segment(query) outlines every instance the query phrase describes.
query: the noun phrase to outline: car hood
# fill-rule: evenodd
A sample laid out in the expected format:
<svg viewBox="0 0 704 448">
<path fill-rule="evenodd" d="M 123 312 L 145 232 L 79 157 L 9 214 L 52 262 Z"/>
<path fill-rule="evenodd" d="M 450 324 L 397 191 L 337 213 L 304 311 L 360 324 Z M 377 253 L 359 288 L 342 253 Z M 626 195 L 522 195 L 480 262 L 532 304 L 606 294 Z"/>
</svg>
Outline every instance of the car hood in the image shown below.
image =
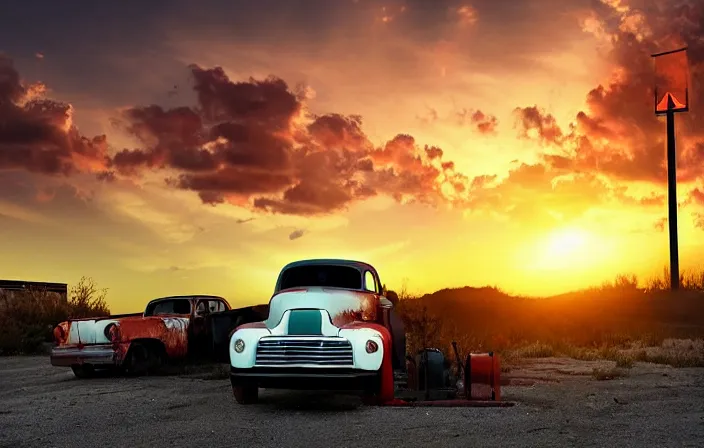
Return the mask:
<svg viewBox="0 0 704 448">
<path fill-rule="evenodd" d="M 272 329 L 280 323 L 284 313 L 288 310 L 318 309 L 327 311 L 333 324 L 339 327 L 355 321 L 376 321 L 378 311 L 380 306 L 387 306 L 391 303 L 380 295 L 370 292 L 324 287 L 309 287 L 284 290 L 274 295 L 270 301 L 268 318 L 265 322 L 267 328 Z"/>
</svg>

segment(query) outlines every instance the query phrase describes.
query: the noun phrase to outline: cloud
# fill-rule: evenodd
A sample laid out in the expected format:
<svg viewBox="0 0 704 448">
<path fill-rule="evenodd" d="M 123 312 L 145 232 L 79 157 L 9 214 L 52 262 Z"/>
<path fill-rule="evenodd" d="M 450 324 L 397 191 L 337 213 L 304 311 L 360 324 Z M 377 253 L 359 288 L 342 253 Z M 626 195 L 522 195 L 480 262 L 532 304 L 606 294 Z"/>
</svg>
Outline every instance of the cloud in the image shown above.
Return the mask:
<svg viewBox="0 0 704 448">
<path fill-rule="evenodd" d="M 662 184 L 664 179 L 662 124 L 652 113 L 650 52 L 689 38 L 694 73 L 701 73 L 704 60 L 704 44 L 693 39 L 700 26 L 692 21 L 704 8 L 697 3 L 678 0 L 671 11 L 639 11 L 628 2 L 604 1 L 589 9 L 582 17 L 582 30 L 595 34 L 607 44 L 608 58 L 614 65 L 613 79 L 589 91 L 584 109 L 575 115 L 572 123 L 564 125 L 538 104 L 514 109 L 519 138 L 536 140 L 544 147 L 538 163 L 523 163 L 502 179 L 489 173 L 471 178 L 461 174 L 440 146 L 422 145 L 412 136 L 403 132 L 380 144 L 368 138 L 361 116 L 333 113 L 312 114 L 311 103 L 315 98 L 309 86 L 294 86 L 275 76 L 239 81 L 231 79 L 222 67 L 209 68 L 194 64 L 189 67 L 196 104 L 168 107 L 155 104 L 129 107 L 113 123 L 135 141 L 129 148 L 109 149 L 105 135 L 90 140 L 81 135 L 71 121 L 72 106 L 50 100 L 35 100 L 45 86 L 23 84 L 9 60 L 5 59 L 0 94 L 3 115 L 19 125 L 0 131 L 0 169 L 19 169 L 47 174 L 92 173 L 105 182 L 156 177 L 165 187 L 193 193 L 203 203 L 217 208 L 229 203 L 259 213 L 307 216 L 329 215 L 371 198 L 388 197 L 400 203 L 416 203 L 493 209 L 509 216 L 528 216 L 533 209 L 549 215 L 576 216 L 595 206 L 617 202 L 635 207 L 660 207 L 666 198 L 660 192 L 633 193 L 617 182 L 638 180 Z M 693 126 L 694 113 L 681 116 L 681 181 L 694 181 L 704 166 L 704 136 Z M 432 108 L 426 123 L 444 120 L 485 135 L 497 134 L 498 119 L 485 111 L 469 107 L 442 117 Z M 476 19 L 477 11 L 468 4 L 441 7 L 467 22 Z M 24 141 L 10 134 L 26 126 Z M 149 216 L 155 225 L 164 224 L 161 216 Z M 481 9 L 482 24 L 490 9 Z M 419 9 L 409 8 L 405 21 Z"/>
<path fill-rule="evenodd" d="M 65 176 L 85 172 L 96 172 L 104 169 L 109 160 L 107 141 L 105 135 L 88 138 L 81 135 L 72 122 L 73 110 L 71 105 L 43 98 L 46 88 L 42 83 L 28 84 L 23 83 L 11 59 L 0 54 L 0 170 L 20 170 L 49 175 L 61 175 Z"/>
<path fill-rule="evenodd" d="M 495 134 L 499 123 L 497 117 L 493 115 L 485 113 L 481 110 L 464 108 L 457 110 L 445 117 L 441 117 L 436 109 L 429 107 L 425 116 L 417 116 L 417 118 L 423 125 L 431 125 L 439 123 L 444 123 L 455 126 L 462 127 L 468 127 L 481 134 L 488 135 Z"/>
<path fill-rule="evenodd" d="M 290 233 L 289 238 L 291 240 L 295 240 L 300 238 L 304 236 L 307 232 L 307 231 L 302 229 L 298 229 Z"/>
<path fill-rule="evenodd" d="M 613 66 L 613 75 L 610 81 L 594 88 L 587 94 L 585 110 L 579 112 L 568 126 L 561 128 L 553 116 L 536 106 L 516 108 L 517 124 L 520 137 L 538 141 L 546 147 L 545 162 L 557 168 L 602 173 L 626 181 L 642 181 L 661 184 L 666 182 L 666 167 L 664 158 L 665 132 L 664 123 L 654 115 L 652 90 L 655 81 L 651 54 L 657 51 L 667 51 L 688 44 L 692 86 L 691 104 L 700 104 L 704 97 L 701 81 L 704 70 L 704 42 L 700 38 L 704 30 L 704 4 L 691 0 L 679 0 L 654 4 L 646 10 L 640 10 L 633 6 L 639 2 L 603 0 L 583 17 L 583 28 L 608 44 L 607 55 Z M 682 182 L 690 182 L 701 176 L 704 165 L 704 133 L 697 123 L 697 111 L 678 115 L 678 179 Z"/>
<path fill-rule="evenodd" d="M 665 204 L 666 196 L 654 191 L 644 194 L 632 191 L 627 186 L 616 183 L 601 173 L 577 172 L 542 163 L 518 163 L 515 167 L 509 170 L 508 175 L 501 178 L 495 175 L 476 176 L 470 183 L 470 200 L 468 206 L 471 214 L 483 214 L 501 218 L 518 226 L 529 228 L 543 227 L 583 219 L 597 210 L 621 212 L 624 206 L 634 207 L 645 211 L 662 209 Z"/>
<path fill-rule="evenodd" d="M 692 215 L 694 222 L 695 227 L 699 229 L 704 230 L 704 213 L 693 212 Z"/>
<path fill-rule="evenodd" d="M 221 67 L 207 69 L 191 65 L 195 88 L 198 98 L 198 107 L 181 107 L 166 109 L 156 105 L 127 109 L 116 123 L 140 142 L 140 147 L 118 151 L 111 161 L 111 175 L 136 176 L 149 171 L 164 172 L 169 187 L 196 192 L 204 203 L 212 205 L 228 203 L 262 212 L 302 215 L 320 215 L 342 210 L 354 202 L 386 194 L 400 202 L 420 202 L 428 204 L 453 203 L 466 189 L 466 178 L 454 171 L 454 163 L 443 159 L 441 148 L 419 146 L 411 135 L 399 134 L 382 146 L 376 147 L 363 131 L 361 117 L 336 114 L 313 115 L 308 112 L 306 89 L 291 89 L 280 77 L 236 82 L 229 79 Z M 491 117 L 475 114 L 468 119 L 487 131 L 493 126 Z"/>
<path fill-rule="evenodd" d="M 689 197 L 689 199 L 693 202 L 700 206 L 704 207 L 704 191 L 701 191 L 703 190 L 699 188 L 695 188 L 690 192 Z"/>
<path fill-rule="evenodd" d="M 456 8 L 455 11 L 457 17 L 460 23 L 464 25 L 475 25 L 478 19 L 478 15 L 477 11 L 473 6 L 469 5 L 463 5 Z"/>
</svg>

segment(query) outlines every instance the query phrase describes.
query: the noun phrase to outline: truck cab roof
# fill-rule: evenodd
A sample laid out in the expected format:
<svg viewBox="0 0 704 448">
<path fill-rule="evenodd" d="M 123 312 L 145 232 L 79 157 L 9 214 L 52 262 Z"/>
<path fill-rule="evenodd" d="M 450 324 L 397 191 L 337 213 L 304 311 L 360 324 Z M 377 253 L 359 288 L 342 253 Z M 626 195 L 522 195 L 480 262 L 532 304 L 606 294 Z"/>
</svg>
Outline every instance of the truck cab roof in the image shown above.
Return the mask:
<svg viewBox="0 0 704 448">
<path fill-rule="evenodd" d="M 282 290 L 298 287 L 311 286 L 309 287 L 321 286 L 334 287 L 352 290 L 382 292 L 382 287 L 378 273 L 374 267 L 368 263 L 354 260 L 340 259 L 324 259 L 313 259 L 301 260 L 289 263 L 283 267 L 279 274 L 275 288 L 275 294 Z"/>
</svg>

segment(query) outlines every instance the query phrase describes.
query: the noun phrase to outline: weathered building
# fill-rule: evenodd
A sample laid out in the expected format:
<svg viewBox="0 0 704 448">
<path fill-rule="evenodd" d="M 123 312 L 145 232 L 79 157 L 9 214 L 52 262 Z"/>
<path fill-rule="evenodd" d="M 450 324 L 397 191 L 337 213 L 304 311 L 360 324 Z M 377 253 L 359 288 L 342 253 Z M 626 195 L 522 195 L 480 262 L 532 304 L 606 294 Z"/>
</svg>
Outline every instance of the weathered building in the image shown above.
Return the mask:
<svg viewBox="0 0 704 448">
<path fill-rule="evenodd" d="M 57 294 L 65 300 L 67 299 L 68 289 L 67 284 L 63 283 L 57 283 L 41 282 L 18 280 L 0 280 L 0 294 L 4 293 L 14 295 L 14 293 L 32 290 L 53 293 Z"/>
</svg>

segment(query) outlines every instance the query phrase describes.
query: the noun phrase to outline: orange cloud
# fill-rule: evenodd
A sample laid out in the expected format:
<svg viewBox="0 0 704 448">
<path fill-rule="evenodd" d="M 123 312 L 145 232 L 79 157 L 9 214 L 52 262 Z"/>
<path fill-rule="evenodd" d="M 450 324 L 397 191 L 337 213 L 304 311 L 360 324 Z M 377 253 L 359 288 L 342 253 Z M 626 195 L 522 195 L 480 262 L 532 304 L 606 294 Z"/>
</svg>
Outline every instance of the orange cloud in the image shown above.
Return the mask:
<svg viewBox="0 0 704 448">
<path fill-rule="evenodd" d="M 72 122 L 73 108 L 68 104 L 41 98 L 45 88 L 42 84 L 27 84 L 23 83 L 11 60 L 5 56 L 0 55 L 0 170 L 21 170 L 50 175 L 69 175 L 81 172 L 95 172 L 106 166 L 109 162 L 107 141 L 105 136 L 98 136 L 91 139 L 82 136 Z"/>
<path fill-rule="evenodd" d="M 477 22 L 478 18 L 477 10 L 473 6 L 469 5 L 463 5 L 455 9 L 456 14 L 460 23 L 464 25 L 473 25 Z"/>
<path fill-rule="evenodd" d="M 415 138 L 402 132 L 381 145 L 370 141 L 360 116 L 331 113 L 314 115 L 309 112 L 309 103 L 314 97 L 310 88 L 292 88 L 278 77 L 232 81 L 222 68 L 190 66 L 197 105 L 167 108 L 157 105 L 129 107 L 114 123 L 138 142 L 135 147 L 109 151 L 106 136 L 89 139 L 81 135 L 71 121 L 72 106 L 49 100 L 31 99 L 41 87 L 24 85 L 8 59 L 3 60 L 2 113 L 14 125 L 0 130 L 0 169 L 21 169 L 49 174 L 93 173 L 105 181 L 156 173 L 172 188 L 195 192 L 206 205 L 233 204 L 261 212 L 317 216 L 345 209 L 352 203 L 383 195 L 402 203 L 449 204 L 527 217 L 532 208 L 576 217 L 590 208 L 613 202 L 636 207 L 661 207 L 666 198 L 659 192 L 631 193 L 618 181 L 641 181 L 664 184 L 663 125 L 652 112 L 652 50 L 678 42 L 689 42 L 693 74 L 704 73 L 704 45 L 694 38 L 702 26 L 690 18 L 702 16 L 704 7 L 695 2 L 679 0 L 680 7 L 653 17 L 622 1 L 606 1 L 589 13 L 584 29 L 598 34 L 611 44 L 608 55 L 614 66 L 614 77 L 588 92 L 585 106 L 566 127 L 539 105 L 514 108 L 519 138 L 537 141 L 544 148 L 537 162 L 525 163 L 510 171 L 504 180 L 490 173 L 469 178 L 456 170 L 456 161 L 448 160 L 442 148 L 418 144 Z M 694 183 L 704 169 L 704 135 L 691 114 L 678 117 L 681 133 L 680 180 Z M 468 107 L 442 118 L 434 108 L 422 121 L 427 124 L 443 121 L 487 135 L 497 134 L 499 121 L 494 115 Z M 453 10 L 464 23 L 476 23 L 477 11 L 468 4 Z M 704 99 L 703 89 L 693 89 L 697 100 Z M 401 13 L 401 9 L 388 7 L 385 12 Z M 694 192 L 691 203 L 697 204 Z"/>
<path fill-rule="evenodd" d="M 459 127 L 469 127 L 481 134 L 487 135 L 496 133 L 499 122 L 496 116 L 484 112 L 480 110 L 463 108 L 452 113 L 449 116 L 441 117 L 436 109 L 432 108 L 428 108 L 426 116 L 417 116 L 418 120 L 425 125 L 432 125 L 440 122 L 445 123 Z"/>
<path fill-rule="evenodd" d="M 421 148 L 410 135 L 399 135 L 382 147 L 375 147 L 363 131 L 361 117 L 335 114 L 315 116 L 307 114 L 305 95 L 292 91 L 284 81 L 273 77 L 262 81 L 232 82 L 221 68 L 206 69 L 193 65 L 192 70 L 199 104 L 197 108 L 181 107 L 166 110 L 157 105 L 128 109 L 117 123 L 141 142 L 141 148 L 120 150 L 112 159 L 111 168 L 117 175 L 132 176 L 146 170 L 168 170 L 176 175 L 168 177 L 167 183 L 176 188 L 195 191 L 206 204 L 231 203 L 261 211 L 289 214 L 312 215 L 327 213 L 345 208 L 350 203 L 379 195 L 388 195 L 401 202 L 437 203 L 451 200 L 452 195 L 464 190 L 464 178 L 453 170 L 453 164 L 442 159 L 442 149 L 429 147 Z M 471 118 L 484 127 L 493 125 L 491 119 L 481 114 Z"/>
<path fill-rule="evenodd" d="M 680 0 L 670 8 L 647 16 L 631 6 L 629 1 L 603 1 L 605 8 L 591 13 L 591 30 L 597 29 L 606 35 L 611 45 L 608 55 L 614 66 L 613 79 L 592 89 L 587 96 L 585 110 L 579 112 L 567 128 L 559 126 L 553 116 L 535 106 L 517 109 L 519 136 L 536 140 L 545 146 L 548 151 L 543 156 L 545 161 L 556 168 L 587 171 L 606 174 L 627 181 L 643 181 L 661 184 L 666 183 L 666 167 L 664 158 L 665 138 L 664 123 L 654 114 L 653 91 L 655 80 L 651 54 L 656 51 L 677 48 L 686 42 L 690 44 L 689 57 L 693 79 L 700 79 L 704 71 L 704 45 L 699 37 L 704 30 L 700 21 L 692 20 L 692 17 L 704 17 L 704 3 Z M 696 120 L 696 113 L 678 115 L 678 179 L 682 182 L 692 182 L 701 177 L 704 166 L 704 132 Z M 695 102 L 704 101 L 704 90 L 696 84 L 692 90 Z M 619 20 L 611 20 L 614 14 Z"/>
</svg>

